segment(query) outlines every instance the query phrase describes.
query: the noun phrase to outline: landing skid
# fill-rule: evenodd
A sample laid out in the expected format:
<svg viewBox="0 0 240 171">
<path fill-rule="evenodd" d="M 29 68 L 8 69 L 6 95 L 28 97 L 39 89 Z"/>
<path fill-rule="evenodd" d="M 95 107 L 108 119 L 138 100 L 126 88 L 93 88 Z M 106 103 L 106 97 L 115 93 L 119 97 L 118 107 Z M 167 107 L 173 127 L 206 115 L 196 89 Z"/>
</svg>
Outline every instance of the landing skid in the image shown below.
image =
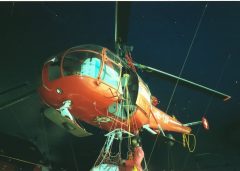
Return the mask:
<svg viewBox="0 0 240 171">
<path fill-rule="evenodd" d="M 79 137 L 84 137 L 92 135 L 92 133 L 87 132 L 84 128 L 80 127 L 76 122 L 69 119 L 70 118 L 64 117 L 62 116 L 59 111 L 58 111 L 53 108 L 48 108 L 44 111 L 44 115 L 50 120 L 59 126 L 63 128 L 73 135 Z"/>
</svg>

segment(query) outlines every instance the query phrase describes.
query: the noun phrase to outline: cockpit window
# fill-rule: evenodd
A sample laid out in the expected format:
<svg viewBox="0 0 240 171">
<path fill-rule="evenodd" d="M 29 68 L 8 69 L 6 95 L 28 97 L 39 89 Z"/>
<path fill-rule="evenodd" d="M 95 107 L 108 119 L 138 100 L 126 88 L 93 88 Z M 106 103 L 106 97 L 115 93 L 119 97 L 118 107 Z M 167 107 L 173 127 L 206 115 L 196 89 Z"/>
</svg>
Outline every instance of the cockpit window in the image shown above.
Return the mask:
<svg viewBox="0 0 240 171">
<path fill-rule="evenodd" d="M 109 60 L 105 62 L 103 70 L 101 76 L 102 81 L 108 84 L 117 89 L 118 88 L 118 84 L 120 81 L 120 67 L 115 64 Z"/>
<path fill-rule="evenodd" d="M 113 53 L 109 50 L 108 51 L 107 49 L 106 54 L 108 57 L 109 58 L 113 61 L 118 64 L 122 62 L 121 61 L 119 57 L 115 54 Z"/>
<path fill-rule="evenodd" d="M 101 60 L 95 57 L 93 58 L 88 58 L 83 62 L 81 68 L 82 66 L 80 73 L 80 75 L 94 77 L 92 78 L 97 78 L 100 70 L 101 64 Z"/>
<path fill-rule="evenodd" d="M 75 75 L 86 76 L 96 79 L 99 77 L 100 81 L 107 84 L 112 87 L 116 89 L 118 89 L 119 88 L 121 72 L 121 62 L 119 58 L 110 51 L 106 49 L 106 54 L 104 54 L 104 49 L 99 47 L 100 46 L 95 46 L 88 45 L 83 46 L 75 47 L 71 49 L 63 56 L 62 69 L 62 74 L 65 76 Z M 94 51 L 94 47 L 97 48 Z M 89 49 L 84 49 L 86 48 L 85 46 Z M 102 61 L 104 58 L 104 62 Z"/>
<path fill-rule="evenodd" d="M 64 57 L 63 65 L 64 73 L 65 76 L 71 75 L 75 75 L 88 76 L 93 78 L 97 78 L 99 74 L 101 65 L 101 55 L 93 52 L 83 51 L 75 51 L 77 52 L 72 52 L 68 54 Z"/>
</svg>

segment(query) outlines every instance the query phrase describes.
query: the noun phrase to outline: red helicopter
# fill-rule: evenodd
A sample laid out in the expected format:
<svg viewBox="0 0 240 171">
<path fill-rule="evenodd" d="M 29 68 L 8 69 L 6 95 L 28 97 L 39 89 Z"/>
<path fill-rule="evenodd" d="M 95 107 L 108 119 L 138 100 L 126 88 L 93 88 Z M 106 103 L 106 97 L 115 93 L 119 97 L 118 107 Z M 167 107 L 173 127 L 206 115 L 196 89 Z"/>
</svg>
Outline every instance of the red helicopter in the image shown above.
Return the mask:
<svg viewBox="0 0 240 171">
<path fill-rule="evenodd" d="M 80 120 L 89 124 L 108 131 L 118 128 L 137 134 L 139 130 L 143 128 L 154 134 L 166 131 L 170 131 L 187 134 L 190 134 L 191 130 L 190 126 L 203 123 L 203 126 L 208 129 L 208 122 L 204 117 L 201 121 L 184 124 L 156 107 L 158 100 L 152 95 L 148 86 L 142 79 L 137 72 L 136 68 L 146 71 L 153 72 L 189 85 L 196 87 L 227 100 L 230 96 L 184 79 L 159 70 L 143 65 L 132 62 L 130 54 L 132 48 L 122 48 L 125 46 L 120 46 L 118 32 L 115 30 L 115 40 L 117 47 L 116 54 L 104 47 L 90 44 L 73 47 L 60 54 L 54 56 L 44 63 L 42 74 L 42 84 L 39 90 L 40 95 L 43 101 L 48 107 L 45 111 L 45 116 L 74 135 L 81 137 L 92 135 L 80 126 Z"/>
<path fill-rule="evenodd" d="M 160 131 L 171 131 L 188 134 L 192 131 L 188 126 L 196 124 L 196 123 L 183 124 L 156 107 L 157 99 L 151 93 L 146 84 L 137 73 L 133 65 L 139 68 L 160 72 L 170 77 L 174 77 L 181 80 L 202 88 L 203 90 L 208 88 L 186 80 L 143 65 L 130 63 L 131 65 L 106 48 L 95 45 L 83 45 L 68 49 L 63 53 L 53 57 L 45 63 L 42 72 L 42 85 L 39 90 L 43 102 L 50 107 L 45 111 L 45 115 L 51 120 L 61 126 L 68 129 L 72 133 L 80 137 L 89 135 L 89 133 L 79 126 L 77 119 L 110 132 L 113 128 L 121 128 L 136 134 L 139 129 L 144 128 L 155 134 Z M 221 96 L 226 100 L 231 97 L 215 90 L 207 89 L 211 92 Z M 204 119 L 205 127 L 208 127 L 206 119 Z"/>
</svg>

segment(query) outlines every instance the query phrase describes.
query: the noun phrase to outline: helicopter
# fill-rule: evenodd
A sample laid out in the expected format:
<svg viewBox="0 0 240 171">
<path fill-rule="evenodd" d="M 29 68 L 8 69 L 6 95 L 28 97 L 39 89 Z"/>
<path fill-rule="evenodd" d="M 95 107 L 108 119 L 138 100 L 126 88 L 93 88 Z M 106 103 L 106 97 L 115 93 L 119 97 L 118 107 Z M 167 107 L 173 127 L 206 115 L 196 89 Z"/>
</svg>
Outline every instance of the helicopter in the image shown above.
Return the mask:
<svg viewBox="0 0 240 171">
<path fill-rule="evenodd" d="M 147 72 L 147 68 L 146 67 L 144 68 L 143 65 L 138 65 L 140 69 L 140 70 L 144 70 L 145 69 Z M 68 125 L 66 123 L 64 124 L 60 124 L 62 125 L 66 125 L 64 127 L 66 128 L 70 125 Z M 54 110 L 59 111 L 58 109 L 60 108 L 56 107 L 57 108 L 53 110 L 54 112 Z M 75 124 L 75 121 L 73 125 L 76 126 L 80 125 L 79 124 Z M 105 122 L 99 122 L 99 124 L 103 124 Z M 125 67 L 125 68 L 129 68 L 126 64 Z M 61 118 L 65 119 L 65 117 L 58 117 Z M 106 116 L 105 120 L 109 119 L 107 117 Z M 139 72 L 138 70 L 138 73 L 139 74 L 142 74 L 140 73 Z M 62 104 L 62 102 L 60 106 L 64 105 Z M 122 66 L 122 70 L 123 72 L 123 68 Z M 156 131 L 157 133 L 157 130 L 153 130 Z M 52 61 L 53 63 L 55 62 L 53 61 Z M 71 115 L 68 116 L 71 117 Z M 102 117 L 103 119 L 105 118 L 103 117 Z M 76 117 L 75 120 L 77 120 Z M 147 125 L 144 126 L 147 127 Z M 124 101 L 124 96 L 123 99 Z M 155 99 L 150 99 L 153 100 Z M 153 103 L 152 105 L 154 106 Z M 71 121 L 70 124 L 72 123 Z M 159 125 L 161 126 L 160 123 Z M 135 67 L 137 67 L 136 65 Z M 101 121 L 100 119 L 99 121 Z M 151 130 L 150 128 L 149 130 Z M 140 68 L 141 67 L 143 68 Z"/>
<path fill-rule="evenodd" d="M 42 84 L 38 90 L 42 100 L 48 107 L 44 112 L 45 116 L 52 121 L 74 135 L 80 137 L 88 136 L 92 134 L 83 128 L 80 122 L 84 122 L 109 132 L 117 128 L 127 131 L 134 134 L 138 134 L 140 129 L 144 129 L 153 134 L 157 134 L 161 133 L 165 136 L 164 131 L 169 131 L 186 134 L 191 134 L 191 126 L 199 124 L 203 124 L 204 128 L 209 129 L 208 121 L 203 117 L 201 121 L 193 122 L 184 124 L 179 121 L 162 110 L 157 108 L 158 101 L 156 97 L 152 95 L 150 89 L 140 76 L 136 69 L 157 74 L 164 77 L 178 81 L 189 86 L 197 88 L 226 100 L 232 98 L 228 95 L 220 92 L 163 71 L 147 66 L 133 62 L 131 55 L 132 48 L 123 44 L 122 37 L 118 31 L 120 14 L 117 3 L 116 5 L 115 38 L 116 51 L 115 53 L 108 49 L 99 45 L 89 44 L 73 47 L 57 55 L 52 56 L 49 60 L 45 62 L 42 71 Z"/>
</svg>

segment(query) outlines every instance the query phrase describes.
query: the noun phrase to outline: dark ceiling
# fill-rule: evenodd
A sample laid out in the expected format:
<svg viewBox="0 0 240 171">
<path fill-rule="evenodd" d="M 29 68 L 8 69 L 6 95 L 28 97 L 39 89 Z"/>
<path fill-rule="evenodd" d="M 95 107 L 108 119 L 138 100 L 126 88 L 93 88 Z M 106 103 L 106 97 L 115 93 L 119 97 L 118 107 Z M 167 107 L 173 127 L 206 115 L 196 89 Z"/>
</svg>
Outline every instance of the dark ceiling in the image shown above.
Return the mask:
<svg viewBox="0 0 240 171">
<path fill-rule="evenodd" d="M 232 99 L 226 102 L 185 87 L 178 86 L 175 93 L 168 113 L 174 115 L 182 122 L 198 121 L 204 115 L 208 118 L 210 125 L 210 131 L 204 131 L 201 127 L 196 127 L 193 132 L 197 135 L 197 143 L 196 150 L 190 154 L 187 149 L 178 144 L 170 148 L 160 138 L 154 150 L 149 167 L 151 171 L 170 170 L 240 170 L 240 137 L 240 66 L 240 2 L 208 2 L 206 10 L 197 33 L 196 29 L 207 2 L 132 2 L 129 20 L 125 22 L 129 29 L 128 44 L 134 46 L 133 57 L 135 61 L 178 75 L 182 67 L 195 33 L 196 37 L 194 41 L 182 74 L 184 78 L 197 82 L 230 95 Z M 94 163 L 104 142 L 104 132 L 91 128 L 96 135 L 82 139 L 74 137 L 44 118 L 41 112 L 43 105 L 37 93 L 30 94 L 40 84 L 41 68 L 45 60 L 52 55 L 76 45 L 92 43 L 104 46 L 110 49 L 114 49 L 114 2 L 0 2 L 0 19 L 1 23 L 0 30 L 0 76 L 1 80 L 0 89 L 0 105 L 20 98 L 25 94 L 29 94 L 28 98 L 10 106 L 6 106 L 0 110 L 0 131 L 4 134 L 0 138 L 7 140 L 7 135 L 18 137 L 35 145 L 42 154 L 42 163 L 66 169 L 82 171 L 89 170 Z M 140 72 L 154 94 L 160 101 L 159 108 L 166 110 L 175 85 Z M 16 151 L 17 157 L 29 160 L 29 153 L 19 152 L 20 146 L 12 143 L 2 143 L 1 153 L 5 151 L 6 155 L 14 156 L 14 152 L 7 153 L 8 149 Z M 143 133 L 143 146 L 148 160 L 155 138 L 147 133 Z M 180 141 L 182 136 L 173 134 Z M 40 162 L 38 155 L 33 162 Z M 11 137 L 8 141 L 13 141 Z"/>
</svg>

